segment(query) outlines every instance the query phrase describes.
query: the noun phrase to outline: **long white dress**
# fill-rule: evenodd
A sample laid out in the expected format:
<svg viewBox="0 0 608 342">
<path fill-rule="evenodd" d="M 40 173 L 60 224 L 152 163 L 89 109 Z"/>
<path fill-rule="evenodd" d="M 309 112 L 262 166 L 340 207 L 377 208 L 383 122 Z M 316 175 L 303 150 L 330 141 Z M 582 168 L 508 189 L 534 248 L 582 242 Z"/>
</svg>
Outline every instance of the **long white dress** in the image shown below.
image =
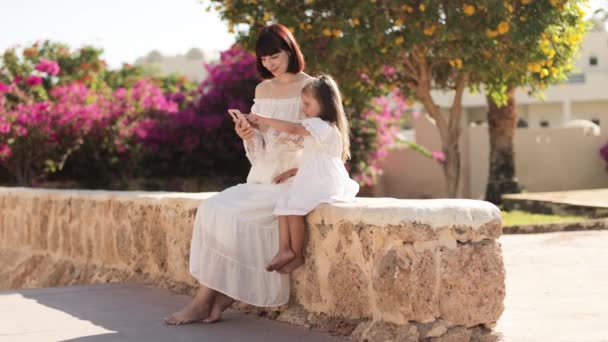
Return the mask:
<svg viewBox="0 0 608 342">
<path fill-rule="evenodd" d="M 258 306 L 267 307 L 285 305 L 289 299 L 289 276 L 273 272 L 268 272 L 264 269 L 278 250 L 278 221 L 273 212 L 279 195 L 289 183 L 272 184 L 272 180 L 282 172 L 297 167 L 303 144 L 302 136 L 289 135 L 270 129 L 263 133 L 257 131 L 252 144 L 245 144 L 247 156 L 252 165 L 246 183 L 229 188 L 202 202 L 197 211 L 194 224 L 190 255 L 190 272 L 200 283 L 240 301 Z M 285 99 L 256 99 L 251 111 L 275 118 L 294 122 L 301 120 L 300 97 Z"/>
<path fill-rule="evenodd" d="M 360 189 L 358 183 L 350 178 L 342 160 L 343 146 L 342 139 L 337 127 L 317 117 L 302 120 L 301 124 L 311 134 L 304 138 L 303 149 L 299 169 L 291 184 L 280 196 L 274 211 L 274 215 L 305 215 L 322 203 L 329 203 L 353 200 Z"/>
</svg>

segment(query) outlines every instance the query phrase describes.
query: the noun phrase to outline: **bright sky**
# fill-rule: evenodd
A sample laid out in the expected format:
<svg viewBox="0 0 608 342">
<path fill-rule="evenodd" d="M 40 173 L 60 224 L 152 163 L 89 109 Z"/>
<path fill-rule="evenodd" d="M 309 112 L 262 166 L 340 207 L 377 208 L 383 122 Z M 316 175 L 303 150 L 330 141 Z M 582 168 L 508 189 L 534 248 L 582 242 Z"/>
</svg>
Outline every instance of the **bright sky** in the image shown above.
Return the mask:
<svg viewBox="0 0 608 342">
<path fill-rule="evenodd" d="M 205 12 L 206 5 L 197 0 L 10 0 L 4 0 L 0 12 L 0 51 L 19 44 L 28 44 L 40 39 L 50 39 L 66 43 L 72 47 L 77 47 L 88 44 L 104 48 L 106 61 L 113 67 L 118 67 L 124 62 L 133 63 L 136 59 L 155 49 L 166 55 L 183 54 L 194 46 L 206 50 L 222 50 L 228 48 L 234 41 L 234 36 L 228 32 L 226 24 L 220 20 L 217 12 Z M 608 0 L 590 0 L 591 11 L 601 7 L 608 8 Z"/>
<path fill-rule="evenodd" d="M 205 11 L 206 5 L 196 0 L 14 0 L 3 0 L 0 10 L 0 52 L 12 46 L 31 43 L 41 39 L 49 39 L 66 43 L 71 47 L 76 48 L 86 44 L 90 44 L 105 49 L 105 58 L 111 67 L 118 67 L 124 62 L 133 63 L 136 59 L 155 49 L 166 55 L 185 54 L 192 46 L 207 50 L 224 50 L 234 42 L 234 36 L 228 32 L 226 24 L 220 20 L 218 13 Z"/>
</svg>

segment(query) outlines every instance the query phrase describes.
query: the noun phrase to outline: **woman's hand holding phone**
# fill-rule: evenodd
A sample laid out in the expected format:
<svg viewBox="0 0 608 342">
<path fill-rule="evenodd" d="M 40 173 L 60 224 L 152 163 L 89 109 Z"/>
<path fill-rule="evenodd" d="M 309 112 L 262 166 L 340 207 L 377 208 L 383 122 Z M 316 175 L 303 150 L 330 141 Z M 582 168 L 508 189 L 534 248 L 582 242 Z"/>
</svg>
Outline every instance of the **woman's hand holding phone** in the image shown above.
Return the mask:
<svg viewBox="0 0 608 342">
<path fill-rule="evenodd" d="M 228 111 L 232 118 L 235 123 L 236 124 L 240 123 L 242 125 L 246 127 L 251 126 L 256 129 L 259 129 L 259 123 L 256 121 L 252 120 L 252 117 L 256 114 L 252 114 L 248 115 L 242 113 L 237 109 L 229 109 Z"/>
<path fill-rule="evenodd" d="M 237 109 L 229 109 L 228 111 L 233 120 L 235 124 L 235 130 L 238 135 L 245 141 L 250 140 L 254 136 L 255 132 L 253 127 L 249 123 L 244 115 Z"/>
</svg>

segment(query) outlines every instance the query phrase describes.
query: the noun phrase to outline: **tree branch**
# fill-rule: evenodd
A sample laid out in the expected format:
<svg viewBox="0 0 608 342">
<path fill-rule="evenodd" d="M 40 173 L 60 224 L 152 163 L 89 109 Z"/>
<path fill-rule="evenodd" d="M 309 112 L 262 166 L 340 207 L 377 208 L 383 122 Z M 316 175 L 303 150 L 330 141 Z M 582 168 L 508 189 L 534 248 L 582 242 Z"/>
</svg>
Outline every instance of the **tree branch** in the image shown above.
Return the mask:
<svg viewBox="0 0 608 342">
<path fill-rule="evenodd" d="M 456 81 L 454 98 L 452 105 L 450 109 L 449 124 L 449 128 L 450 134 L 453 134 L 455 139 L 460 136 L 461 127 L 460 123 L 462 114 L 462 99 L 464 91 L 468 82 L 469 73 L 461 73 Z"/>
</svg>

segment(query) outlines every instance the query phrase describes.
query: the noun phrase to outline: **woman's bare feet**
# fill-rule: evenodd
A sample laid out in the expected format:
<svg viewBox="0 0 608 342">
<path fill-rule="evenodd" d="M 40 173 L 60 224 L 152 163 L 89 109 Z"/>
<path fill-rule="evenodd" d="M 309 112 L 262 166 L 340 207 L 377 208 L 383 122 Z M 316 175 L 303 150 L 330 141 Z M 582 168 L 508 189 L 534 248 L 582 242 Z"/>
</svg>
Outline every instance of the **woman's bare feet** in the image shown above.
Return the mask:
<svg viewBox="0 0 608 342">
<path fill-rule="evenodd" d="M 277 272 L 283 274 L 288 274 L 294 271 L 300 267 L 304 265 L 305 261 L 304 257 L 296 257 L 290 262 L 285 265 L 284 266 L 277 269 Z"/>
<path fill-rule="evenodd" d="M 218 293 L 215 298 L 213 306 L 210 314 L 207 318 L 203 320 L 203 323 L 209 324 L 210 323 L 214 323 L 220 321 L 222 316 L 223 311 L 224 311 L 234 303 L 233 299 L 221 293 Z"/>
<path fill-rule="evenodd" d="M 164 323 L 168 325 L 177 325 L 190 324 L 204 319 L 210 316 L 213 300 L 215 296 L 207 291 L 203 290 L 199 290 L 194 298 L 181 310 L 168 316 L 163 319 Z"/>
<path fill-rule="evenodd" d="M 296 257 L 295 253 L 291 250 L 288 250 L 284 251 L 279 251 L 271 261 L 266 268 L 267 271 L 270 272 L 274 271 L 286 265 L 292 261 Z"/>
</svg>

